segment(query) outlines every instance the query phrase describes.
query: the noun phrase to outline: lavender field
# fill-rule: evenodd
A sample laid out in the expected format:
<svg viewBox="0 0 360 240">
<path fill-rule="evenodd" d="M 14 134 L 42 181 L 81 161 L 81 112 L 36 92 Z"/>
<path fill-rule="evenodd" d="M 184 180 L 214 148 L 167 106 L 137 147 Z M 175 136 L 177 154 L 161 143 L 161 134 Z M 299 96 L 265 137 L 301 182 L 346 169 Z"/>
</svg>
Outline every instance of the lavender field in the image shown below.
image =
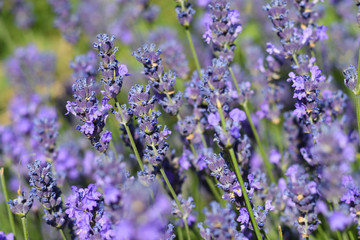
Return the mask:
<svg viewBox="0 0 360 240">
<path fill-rule="evenodd" d="M 295 239 L 318 240 L 360 240 L 360 78 L 360 0 L 0 0 L 0 240 L 192 240 L 291 240 Z"/>
</svg>

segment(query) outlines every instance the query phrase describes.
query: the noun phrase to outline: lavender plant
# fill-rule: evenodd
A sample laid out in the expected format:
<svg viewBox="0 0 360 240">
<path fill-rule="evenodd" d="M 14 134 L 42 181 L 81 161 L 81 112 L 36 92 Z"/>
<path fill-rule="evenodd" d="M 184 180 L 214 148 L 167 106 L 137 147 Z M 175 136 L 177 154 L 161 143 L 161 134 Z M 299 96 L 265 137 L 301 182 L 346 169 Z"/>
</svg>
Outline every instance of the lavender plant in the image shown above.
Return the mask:
<svg viewBox="0 0 360 240">
<path fill-rule="evenodd" d="M 5 50 L 0 52 L 0 211 L 3 215 L 0 226 L 0 239 L 149 239 L 153 240 L 194 239 L 355 239 L 360 237 L 359 142 L 360 137 L 359 68 L 358 47 L 359 1 L 275 0 L 264 2 L 257 0 L 232 1 L 222 0 L 175 1 L 171 2 L 108 0 L 49 1 L 42 3 L 18 0 L 0 2 L 0 41 Z"/>
</svg>

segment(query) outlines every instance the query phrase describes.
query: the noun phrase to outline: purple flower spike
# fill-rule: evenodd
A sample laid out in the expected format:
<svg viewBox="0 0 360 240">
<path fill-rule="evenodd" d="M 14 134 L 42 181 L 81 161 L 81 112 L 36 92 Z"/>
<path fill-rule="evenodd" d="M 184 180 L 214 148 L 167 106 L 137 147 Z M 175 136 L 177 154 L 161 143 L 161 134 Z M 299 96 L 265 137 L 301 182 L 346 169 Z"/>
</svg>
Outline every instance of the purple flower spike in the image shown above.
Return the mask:
<svg viewBox="0 0 360 240">
<path fill-rule="evenodd" d="M 176 10 L 178 20 L 182 26 L 186 27 L 190 27 L 189 26 L 195 13 L 195 11 L 192 7 L 191 3 L 182 3 L 182 6 L 179 6 L 179 5 L 175 7 L 175 12 Z M 182 1 L 186 1 L 184 0 L 179 0 Z"/>
<path fill-rule="evenodd" d="M 93 47 L 98 51 L 98 55 L 101 59 L 99 70 L 102 75 L 102 81 L 104 84 L 105 91 L 102 91 L 102 94 L 110 99 L 112 98 L 116 98 L 120 91 L 122 86 L 124 77 L 128 75 L 128 70 L 126 66 L 118 63 L 116 59 L 116 52 L 118 51 L 118 47 L 114 47 L 114 42 L 115 38 L 114 36 L 110 36 L 106 34 L 99 34 L 97 37 L 98 41 L 93 44 Z"/>
<path fill-rule="evenodd" d="M 240 14 L 237 10 L 230 10 L 230 3 L 225 0 L 212 0 L 209 6 L 210 11 L 211 15 L 210 21 L 207 25 L 207 29 L 203 36 L 204 40 L 209 44 L 212 43 L 215 55 L 226 60 L 227 62 L 231 62 L 234 57 L 235 45 L 234 43 L 239 33 L 241 33 L 242 29 L 239 18 Z"/>
<path fill-rule="evenodd" d="M 110 222 L 104 212 L 104 208 L 102 194 L 96 191 L 96 185 L 90 184 L 87 188 L 83 189 L 83 188 L 78 189 L 76 186 L 72 186 L 73 193 L 69 196 L 66 203 L 67 207 L 66 213 L 68 214 L 69 218 L 74 221 L 75 233 L 79 238 L 87 240 L 94 239 L 109 239 L 113 234 L 111 229 Z"/>
</svg>

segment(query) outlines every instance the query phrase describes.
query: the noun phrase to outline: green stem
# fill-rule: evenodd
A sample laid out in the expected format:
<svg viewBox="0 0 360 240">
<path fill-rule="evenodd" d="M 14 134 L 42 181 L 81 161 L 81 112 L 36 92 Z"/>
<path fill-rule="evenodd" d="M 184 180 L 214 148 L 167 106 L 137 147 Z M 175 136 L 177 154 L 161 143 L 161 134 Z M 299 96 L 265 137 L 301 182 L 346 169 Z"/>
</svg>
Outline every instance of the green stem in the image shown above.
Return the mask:
<svg viewBox="0 0 360 240">
<path fill-rule="evenodd" d="M 272 165 L 268 159 L 265 151 L 261 142 L 257 131 L 252 121 L 249 110 L 248 109 L 246 101 L 244 104 L 242 104 L 246 114 L 253 133 L 254 135 L 259 148 L 259 150 L 265 164 L 266 169 L 271 182 L 275 182 L 275 179 L 272 173 Z M 237 93 L 240 94 L 240 90 L 235 76 L 233 72 L 231 67 L 229 65 L 228 69 L 231 74 L 233 81 L 234 84 L 237 90 Z M 225 126 L 225 121 L 223 115 L 219 112 L 223 126 Z"/>
<path fill-rule="evenodd" d="M 127 124 L 125 123 L 120 123 L 124 126 L 130 141 L 132 147 L 136 157 L 139 165 L 142 171 L 144 170 L 143 164 L 140 156 L 138 151 L 134 140 L 131 132 Z M 118 102 L 116 100 L 116 105 L 119 113 L 122 119 L 124 119 L 124 117 L 120 106 Z"/>
<path fill-rule="evenodd" d="M 338 240 L 342 240 L 342 239 L 341 235 L 339 231 L 336 231 L 337 236 Z"/>
<path fill-rule="evenodd" d="M 201 69 L 198 58 L 197 54 L 195 50 L 194 46 L 190 32 L 188 28 L 185 29 L 186 34 L 190 47 L 193 57 L 197 70 L 199 74 L 200 80 L 201 78 L 202 80 Z"/>
<path fill-rule="evenodd" d="M 235 153 L 233 149 L 233 148 L 228 149 L 231 159 L 234 168 L 235 174 L 240 185 L 244 200 L 245 200 L 246 207 L 248 211 L 257 239 L 260 240 L 262 239 L 262 237 L 256 221 L 254 215 L 251 204 L 246 191 L 243 179 L 240 172 Z M 221 104 L 220 103 L 217 99 L 216 103 L 219 115 L 220 115 L 223 130 L 226 134 L 225 124 L 225 120 L 223 112 L 221 108 Z"/>
<path fill-rule="evenodd" d="M 184 215 L 184 212 L 180 202 L 179 201 L 175 192 L 171 185 L 171 184 L 168 179 L 165 172 L 161 167 L 160 170 L 160 171 L 163 178 L 169 190 L 177 205 L 183 216 L 183 219 L 187 235 L 187 239 L 189 240 L 190 238 L 189 228 L 188 225 L 187 220 L 187 216 Z"/>
<path fill-rule="evenodd" d="M 15 225 L 13 215 L 11 212 L 9 204 L 7 204 L 7 203 L 9 200 L 8 193 L 5 180 L 4 173 L 4 168 L 1 168 L 0 171 L 0 177 L 2 188 L 6 203 L 7 209 L 9 219 L 12 231 L 16 239 L 16 236 Z"/>
<path fill-rule="evenodd" d="M 208 185 L 216 200 L 224 207 L 225 207 L 226 202 L 221 197 L 221 193 L 220 195 L 214 183 L 209 176 L 205 176 L 205 179 Z"/>
<path fill-rule="evenodd" d="M 200 135 L 202 143 L 205 149 L 206 148 L 208 147 L 204 136 L 202 133 Z"/>
<path fill-rule="evenodd" d="M 360 47 L 359 45 L 358 55 L 359 53 L 358 60 L 358 76 L 356 85 L 355 90 L 355 95 L 357 95 L 357 97 L 360 93 L 360 76 L 359 78 L 360 74 L 359 76 L 360 72 Z"/>
<path fill-rule="evenodd" d="M 294 61 L 296 65 L 296 66 L 300 66 L 299 65 L 296 54 L 293 54 L 292 56 Z"/>
<path fill-rule="evenodd" d="M 231 67 L 229 65 L 228 69 L 232 77 L 233 81 L 234 84 L 238 94 L 240 94 L 240 89 L 237 82 L 236 78 Z"/>
<path fill-rule="evenodd" d="M 266 240 L 270 240 L 270 239 L 267 234 L 266 234 L 264 230 L 262 230 L 263 235 L 264 235 Z"/>
<path fill-rule="evenodd" d="M 260 139 L 257 131 L 253 123 L 249 110 L 247 106 L 247 103 L 244 103 L 243 106 L 245 112 L 251 128 L 259 148 L 260 154 L 262 156 L 269 179 L 270 177 L 271 182 L 275 182 L 275 179 L 272 173 L 272 165 L 269 160 L 263 147 L 262 143 Z"/>
<path fill-rule="evenodd" d="M 59 228 L 59 231 L 61 235 L 63 240 L 67 240 L 66 236 L 61 228 L 60 230 Z"/>
<path fill-rule="evenodd" d="M 256 237 L 258 240 L 262 240 L 262 237 L 256 221 L 255 218 L 250 201 L 247 194 L 242 176 L 241 175 L 239 168 L 234 151 L 231 147 L 229 150 L 229 151 L 232 163 L 233 164 L 235 173 L 238 180 L 240 184 L 243 197 L 245 201 L 246 207 L 248 211 L 255 233 Z"/>
<path fill-rule="evenodd" d="M 354 94 L 355 98 L 356 113 L 357 119 L 358 130 L 359 138 L 359 144 L 360 142 L 360 108 L 359 99 L 359 95 L 355 95 Z"/>
<path fill-rule="evenodd" d="M 319 232 L 321 236 L 321 238 L 326 240 L 327 238 L 328 240 L 328 237 L 324 230 L 323 229 L 321 225 L 322 224 L 319 224 L 318 229 Z"/>
<path fill-rule="evenodd" d="M 283 240 L 283 238 L 282 229 L 280 225 L 278 225 L 278 226 L 279 240 Z"/>
<path fill-rule="evenodd" d="M 22 225 L 23 226 L 24 238 L 26 240 L 30 239 L 29 238 L 28 232 L 27 225 L 26 217 L 21 217 Z"/>
<path fill-rule="evenodd" d="M 350 231 L 349 229 L 348 234 L 350 238 L 350 240 L 355 240 L 354 236 L 351 230 Z"/>
<path fill-rule="evenodd" d="M 220 101 L 217 99 L 216 101 L 218 112 L 220 116 L 222 126 L 225 131 L 226 122 L 225 119 L 221 106 Z"/>
<path fill-rule="evenodd" d="M 179 240 L 183 240 L 183 236 L 182 231 L 180 227 L 177 227 L 178 236 Z"/>
</svg>

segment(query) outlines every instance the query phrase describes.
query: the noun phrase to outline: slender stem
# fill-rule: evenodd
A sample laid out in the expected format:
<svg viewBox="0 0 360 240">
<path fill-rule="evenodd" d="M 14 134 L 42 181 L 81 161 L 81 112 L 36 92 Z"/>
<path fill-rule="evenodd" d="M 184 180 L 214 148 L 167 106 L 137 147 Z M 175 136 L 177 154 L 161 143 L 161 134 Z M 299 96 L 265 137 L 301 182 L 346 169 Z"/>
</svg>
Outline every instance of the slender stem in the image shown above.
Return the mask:
<svg viewBox="0 0 360 240">
<path fill-rule="evenodd" d="M 360 142 L 360 110 L 359 97 L 358 95 L 354 95 L 355 99 L 356 112 L 357 120 L 358 129 L 359 139 L 359 144 Z"/>
<path fill-rule="evenodd" d="M 203 134 L 201 133 L 200 135 L 202 143 L 205 149 L 206 148 L 208 147 L 206 141 L 206 140 Z"/>
<path fill-rule="evenodd" d="M 187 239 L 190 240 L 191 238 L 190 239 L 190 234 L 189 227 L 186 221 L 187 221 L 186 218 L 183 218 L 183 219 L 185 226 L 186 233 L 187 235 Z"/>
<path fill-rule="evenodd" d="M 257 239 L 260 240 L 262 239 L 262 237 L 256 221 L 254 215 L 251 204 L 246 191 L 243 179 L 240 172 L 238 163 L 237 162 L 235 153 L 233 149 L 233 148 L 228 149 L 231 159 L 234 168 L 235 174 L 241 187 L 242 194 L 245 201 L 246 207 L 248 211 Z M 225 125 L 225 120 L 223 112 L 221 108 L 220 102 L 217 100 L 216 104 L 217 106 L 218 112 L 220 116 L 223 130 L 226 132 Z"/>
<path fill-rule="evenodd" d="M 272 173 L 272 165 L 269 160 L 263 147 L 262 143 L 260 139 L 257 131 L 251 118 L 251 116 L 249 110 L 247 106 L 247 104 L 246 102 L 243 106 L 245 112 L 251 128 L 254 135 L 256 141 L 258 145 L 260 153 L 263 159 L 268 176 L 270 178 L 271 182 L 275 182 L 275 179 Z"/>
<path fill-rule="evenodd" d="M 21 217 L 22 225 L 23 226 L 24 238 L 26 240 L 30 239 L 29 238 L 28 232 L 27 225 L 26 217 L 24 216 L 25 217 Z"/>
<path fill-rule="evenodd" d="M 298 66 L 299 66 L 298 60 L 296 54 L 293 54 L 292 56 L 294 61 L 297 67 Z"/>
<path fill-rule="evenodd" d="M 266 240 L 270 240 L 270 239 L 267 234 L 266 234 L 264 230 L 262 230 L 263 235 L 264 235 Z"/>
<path fill-rule="evenodd" d="M 283 237 L 281 225 L 278 225 L 278 226 L 279 240 L 283 240 Z"/>
<path fill-rule="evenodd" d="M 236 78 L 231 67 L 229 65 L 228 69 L 232 77 L 233 81 L 234 84 L 238 94 L 240 93 L 240 89 L 237 82 Z"/>
<path fill-rule="evenodd" d="M 192 39 L 190 32 L 188 28 L 185 29 L 186 34 L 190 47 L 193 57 L 197 70 L 199 74 L 200 79 L 202 79 L 201 70 L 201 69 L 198 58 Z"/>
<path fill-rule="evenodd" d="M 209 176 L 205 176 L 205 179 L 208 185 L 216 200 L 224 207 L 226 203 L 224 200 L 224 199 L 221 198 L 221 193 L 220 195 L 216 187 L 215 186 L 214 182 L 212 180 Z"/>
<path fill-rule="evenodd" d="M 59 231 L 61 235 L 63 240 L 67 240 L 66 236 L 61 228 L 60 230 L 59 228 Z"/>
<path fill-rule="evenodd" d="M 187 216 L 184 215 L 184 212 L 180 202 L 179 201 L 176 194 L 167 177 L 165 171 L 161 168 L 160 167 L 160 171 L 163 178 L 164 179 L 167 186 L 178 207 L 181 212 L 183 216 L 183 219 L 187 235 L 187 239 L 189 240 L 190 238 L 189 228 L 188 225 L 187 220 Z"/>
<path fill-rule="evenodd" d="M 336 231 L 337 236 L 338 240 L 342 240 L 342 239 L 341 235 L 339 231 Z"/>
<path fill-rule="evenodd" d="M 318 226 L 318 230 L 320 234 L 322 239 L 327 240 L 328 238 L 327 234 L 326 234 L 321 225 L 320 223 Z"/>
<path fill-rule="evenodd" d="M 239 168 L 234 151 L 231 147 L 229 150 L 229 151 L 232 163 L 233 164 L 235 173 L 238 180 L 240 184 L 243 197 L 245 201 L 246 207 L 248 211 L 255 233 L 256 237 L 258 240 L 262 240 L 262 237 L 256 221 L 255 218 L 250 201 L 247 194 L 242 176 L 241 175 Z"/>
<path fill-rule="evenodd" d="M 224 115 L 221 107 L 222 107 L 219 100 L 217 98 L 216 101 L 218 112 L 220 116 L 222 126 L 224 129 L 225 130 L 226 123 Z"/>
<path fill-rule="evenodd" d="M 259 150 L 265 164 L 266 169 L 271 182 L 275 182 L 275 179 L 272 173 L 272 165 L 268 159 L 265 151 L 263 147 L 262 143 L 260 139 L 257 131 L 252 121 L 250 113 L 247 106 L 247 105 L 246 101 L 244 104 L 242 104 L 243 107 L 247 116 L 249 122 L 253 133 L 255 137 L 257 143 L 259 147 Z M 240 90 L 235 76 L 233 72 L 231 67 L 229 66 L 228 68 L 231 75 L 238 94 L 240 94 Z M 219 112 L 221 119 L 222 124 L 225 126 L 225 120 L 223 119 L 223 115 Z"/>
<path fill-rule="evenodd" d="M 183 240 L 183 235 L 180 227 L 177 227 L 178 236 L 179 240 Z"/>
<path fill-rule="evenodd" d="M 6 203 L 7 209 L 9 219 L 12 231 L 16 239 L 16 236 L 15 225 L 13 215 L 10 209 L 10 207 L 7 203 L 9 200 L 8 193 L 5 180 L 4 173 L 4 168 L 1 168 L 0 171 L 0 177 L 2 188 Z"/>
<path fill-rule="evenodd" d="M 355 240 L 354 236 L 351 230 L 350 231 L 349 229 L 348 234 L 350 238 L 350 240 Z"/>
<path fill-rule="evenodd" d="M 120 123 L 124 126 L 130 141 L 132 147 L 136 157 L 139 165 L 142 171 L 143 170 L 144 170 L 143 164 L 140 156 L 138 151 L 134 140 L 131 132 L 127 124 L 125 123 Z M 118 102 L 116 100 L 116 104 L 119 114 L 120 114 L 122 119 L 124 118 L 123 115 L 121 108 Z"/>
<path fill-rule="evenodd" d="M 356 85 L 355 90 L 355 95 L 359 95 L 360 93 L 360 76 L 359 78 L 360 74 L 360 47 L 359 45 L 358 55 L 359 53 L 358 60 L 358 76 Z"/>
</svg>

